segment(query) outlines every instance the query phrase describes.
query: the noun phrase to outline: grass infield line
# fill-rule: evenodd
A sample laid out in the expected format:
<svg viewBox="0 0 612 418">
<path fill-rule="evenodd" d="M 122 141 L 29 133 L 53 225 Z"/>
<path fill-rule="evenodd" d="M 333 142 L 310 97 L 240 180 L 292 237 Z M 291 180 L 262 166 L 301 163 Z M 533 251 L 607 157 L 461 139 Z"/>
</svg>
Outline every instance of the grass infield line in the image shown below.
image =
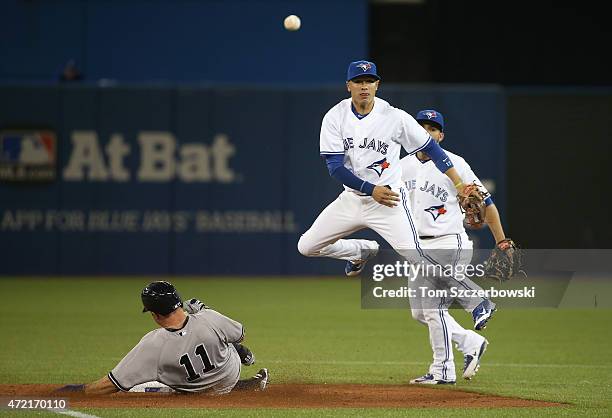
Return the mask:
<svg viewBox="0 0 612 418">
<path fill-rule="evenodd" d="M 258 363 L 285 364 L 296 364 L 331 365 L 388 365 L 392 366 L 397 365 L 412 365 L 417 366 L 428 365 L 431 364 L 427 362 L 407 361 L 381 361 L 339 360 L 327 360 L 323 361 L 319 360 L 272 360 L 258 359 Z M 541 364 L 519 363 L 492 363 L 486 362 L 486 367 L 503 367 L 526 368 L 572 368 L 595 369 L 611 369 L 612 365 L 603 364 L 599 365 L 563 364 Z M 109 359 L 115 361 L 120 361 L 124 357 L 118 357 Z"/>
<path fill-rule="evenodd" d="M 428 365 L 431 363 L 425 362 L 390 361 L 362 361 L 340 360 L 328 360 L 324 361 L 312 360 L 268 360 L 258 359 L 258 363 L 287 364 L 303 364 L 326 365 L 414 365 L 418 366 L 423 365 Z M 499 367 L 532 368 L 568 368 L 605 369 L 612 368 L 612 365 L 590 365 L 568 364 L 536 364 L 502 363 L 490 363 L 486 362 L 486 366 Z"/>
</svg>

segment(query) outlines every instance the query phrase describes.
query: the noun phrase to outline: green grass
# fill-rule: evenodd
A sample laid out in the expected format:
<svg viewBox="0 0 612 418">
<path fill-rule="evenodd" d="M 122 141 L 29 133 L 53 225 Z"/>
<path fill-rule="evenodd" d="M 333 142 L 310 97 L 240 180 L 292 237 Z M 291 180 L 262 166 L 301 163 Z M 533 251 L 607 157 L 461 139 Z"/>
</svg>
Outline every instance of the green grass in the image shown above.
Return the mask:
<svg viewBox="0 0 612 418">
<path fill-rule="evenodd" d="M 447 416 L 471 418 L 480 416 L 487 417 L 529 417 L 533 416 L 542 417 L 610 416 L 606 411 L 591 410 L 587 413 L 570 409 L 553 408 L 549 409 L 537 408 L 505 409 L 458 409 L 436 408 L 412 410 L 408 409 L 391 409 L 387 408 L 367 409 L 348 408 L 344 409 L 247 409 L 195 409 L 191 408 L 177 409 L 148 410 L 144 414 L 142 410 L 128 409 L 87 408 L 89 409 L 79 409 L 80 412 L 100 417 L 112 417 L 133 418 L 149 417 L 153 418 L 184 417 L 257 417 L 265 418 L 273 416 L 278 417 L 307 417 L 311 418 L 326 417 L 399 417 L 412 416 L 438 418 Z M 45 412 L 37 412 L 30 415 L 50 418 L 52 414 Z M 23 412 L 15 412 L 9 416 L 24 417 Z M 53 415 L 57 418 L 61 415 Z"/>
<path fill-rule="evenodd" d="M 360 305 L 360 288 L 358 280 L 336 279 L 181 278 L 172 280 L 184 297 L 198 297 L 214 308 L 243 323 L 246 329 L 246 344 L 255 352 L 259 365 L 270 368 L 273 382 L 400 384 L 426 371 L 431 355 L 426 328 L 412 320 L 409 310 L 361 310 Z M 611 309 L 574 310 L 564 309 L 508 309 L 498 312 L 485 332 L 490 344 L 477 377 L 471 382 L 459 381 L 455 389 L 570 403 L 569 408 L 436 410 L 353 409 L 297 410 L 248 410 L 248 416 L 391 416 L 415 414 L 421 416 L 531 416 L 609 416 L 612 403 Z M 91 381 L 104 375 L 155 325 L 147 314 L 141 314 L 140 291 L 149 278 L 78 279 L 5 279 L 0 279 L 0 292 L 4 297 L 0 309 L 0 322 L 3 332 L 0 344 L 0 383 L 73 383 Z M 208 410 L 152 411 L 101 409 L 86 409 L 82 411 L 100 416 L 203 416 L 213 413 L 218 416 L 246 416 L 245 410 Z M 452 311 L 463 326 L 471 326 L 471 319 L 463 311 Z M 461 368 L 462 357 L 456 352 L 457 370 Z M 244 375 L 252 374 L 252 370 L 246 369 Z"/>
</svg>

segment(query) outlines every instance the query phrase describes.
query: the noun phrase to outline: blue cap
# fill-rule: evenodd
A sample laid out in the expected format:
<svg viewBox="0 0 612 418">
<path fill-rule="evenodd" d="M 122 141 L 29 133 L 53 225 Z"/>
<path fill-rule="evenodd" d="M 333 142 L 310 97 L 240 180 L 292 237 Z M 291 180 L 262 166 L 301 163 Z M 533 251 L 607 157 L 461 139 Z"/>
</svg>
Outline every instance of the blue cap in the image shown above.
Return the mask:
<svg viewBox="0 0 612 418">
<path fill-rule="evenodd" d="M 378 75 L 376 66 L 373 62 L 362 60 L 359 61 L 351 62 L 348 67 L 347 73 L 347 77 L 346 81 L 349 81 L 359 76 L 368 75 L 372 76 L 379 80 L 382 79 Z"/>
<path fill-rule="evenodd" d="M 439 125 L 441 131 L 445 130 L 444 129 L 444 119 L 442 114 L 435 110 L 430 109 L 426 110 L 422 110 L 417 113 L 416 119 L 417 121 L 432 122 Z"/>
</svg>

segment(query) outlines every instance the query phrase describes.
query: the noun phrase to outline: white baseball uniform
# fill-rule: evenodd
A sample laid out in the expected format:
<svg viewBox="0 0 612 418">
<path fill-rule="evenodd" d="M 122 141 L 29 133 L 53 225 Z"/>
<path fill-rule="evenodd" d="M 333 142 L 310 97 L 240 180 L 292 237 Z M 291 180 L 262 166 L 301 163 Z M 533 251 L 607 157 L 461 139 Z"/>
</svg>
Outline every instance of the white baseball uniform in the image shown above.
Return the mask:
<svg viewBox="0 0 612 418">
<path fill-rule="evenodd" d="M 463 224 L 464 216 L 458 203 L 454 186 L 451 180 L 437 169 L 431 160 L 422 161 L 414 155 L 403 158 L 400 163 L 403 170 L 403 178 L 409 195 L 414 218 L 422 248 L 432 257 L 443 264 L 469 264 L 472 257 L 472 244 L 467 235 Z M 433 361 L 429 371 L 436 380 L 456 380 L 451 340 L 462 353 L 474 352 L 485 341 L 483 337 L 471 330 L 466 330 L 458 324 L 448 311 L 454 299 L 444 298 L 433 298 L 421 299 L 411 299 L 411 307 L 413 318 L 428 326 L 433 354 Z M 422 286 L 440 289 L 448 289 L 452 287 L 470 289 L 482 289 L 468 277 L 460 281 L 450 278 L 440 278 L 430 279 L 420 276 L 408 286 L 417 289 Z M 490 196 L 466 161 L 462 157 L 445 150 L 464 182 L 468 184 L 474 181 Z M 457 298 L 456 300 L 470 313 L 483 300 L 479 298 Z"/>
<path fill-rule="evenodd" d="M 382 236 L 394 249 L 408 259 L 409 250 L 417 247 L 418 239 L 409 208 L 408 196 L 401 178 L 400 155 L 401 146 L 410 154 L 423 149 L 432 139 L 426 130 L 421 127 L 411 115 L 376 97 L 372 111 L 364 117 L 359 117 L 353 112 L 351 98 L 343 100 L 329 110 L 323 119 L 320 136 L 320 155 L 344 155 L 344 166 L 359 178 L 375 185 L 387 185 L 401 196 L 402 201 L 395 207 L 388 207 L 378 203 L 372 197 L 345 186 L 345 190 L 321 212 L 309 230 L 304 233 L 298 243 L 298 249 L 304 256 L 322 256 L 354 261 L 362 258 L 362 252 L 378 248 L 376 241 L 362 240 L 345 240 L 340 238 L 364 228 L 370 228 Z"/>
</svg>

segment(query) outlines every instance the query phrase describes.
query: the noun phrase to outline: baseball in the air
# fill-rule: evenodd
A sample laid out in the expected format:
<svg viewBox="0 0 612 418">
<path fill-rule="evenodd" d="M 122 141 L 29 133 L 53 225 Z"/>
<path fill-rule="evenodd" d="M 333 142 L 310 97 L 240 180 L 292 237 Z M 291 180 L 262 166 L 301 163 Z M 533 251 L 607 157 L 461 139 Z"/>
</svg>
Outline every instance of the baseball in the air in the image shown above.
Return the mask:
<svg viewBox="0 0 612 418">
<path fill-rule="evenodd" d="M 286 30 L 291 31 L 295 31 L 299 30 L 301 25 L 301 21 L 299 17 L 295 15 L 288 15 L 284 20 L 284 26 Z"/>
</svg>

